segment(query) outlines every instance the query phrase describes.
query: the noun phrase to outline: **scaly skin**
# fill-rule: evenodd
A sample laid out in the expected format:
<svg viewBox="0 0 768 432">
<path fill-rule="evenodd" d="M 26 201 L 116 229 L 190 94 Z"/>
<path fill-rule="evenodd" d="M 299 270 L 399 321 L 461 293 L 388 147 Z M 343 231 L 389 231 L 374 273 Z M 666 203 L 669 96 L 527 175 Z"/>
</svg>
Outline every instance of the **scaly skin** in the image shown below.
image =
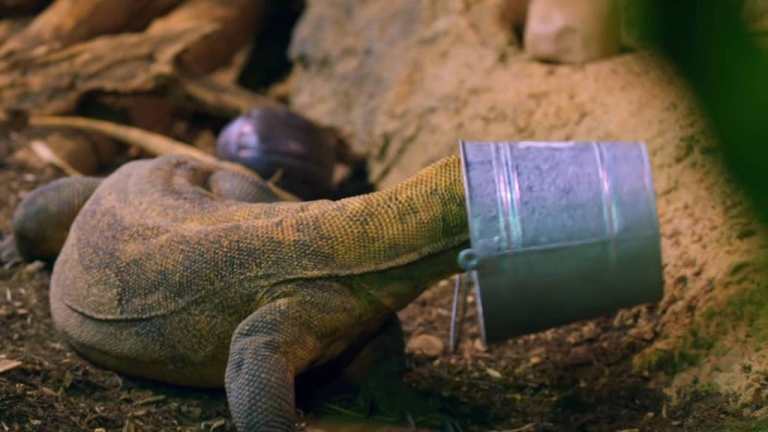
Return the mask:
<svg viewBox="0 0 768 432">
<path fill-rule="evenodd" d="M 458 271 L 456 252 L 467 244 L 468 232 L 459 158 L 445 158 L 399 186 L 384 191 L 339 201 L 275 202 L 280 197 L 260 180 L 181 156 L 168 156 L 129 163 L 103 181 L 78 213 L 52 272 L 51 305 L 54 324 L 77 351 L 99 365 L 127 374 L 183 385 L 210 387 L 225 385 L 233 419 L 240 431 L 293 430 L 295 422 L 294 377 L 306 369 L 330 361 L 355 342 L 376 332 L 394 312 L 408 304 L 429 284 Z M 87 179 L 73 178 L 59 186 L 65 189 Z"/>
</svg>

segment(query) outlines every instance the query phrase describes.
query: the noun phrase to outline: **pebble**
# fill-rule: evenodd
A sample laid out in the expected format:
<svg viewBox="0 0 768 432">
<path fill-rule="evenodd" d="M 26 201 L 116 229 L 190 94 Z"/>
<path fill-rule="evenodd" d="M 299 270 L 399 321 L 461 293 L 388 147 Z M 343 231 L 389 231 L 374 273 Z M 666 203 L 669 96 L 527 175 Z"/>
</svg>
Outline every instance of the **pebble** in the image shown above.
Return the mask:
<svg viewBox="0 0 768 432">
<path fill-rule="evenodd" d="M 563 63 L 582 63 L 618 54 L 620 49 L 619 15 L 616 3 L 611 0 L 574 1 L 570 0 L 538 0 L 531 3 L 527 16 L 524 38 L 525 51 L 535 59 Z"/>
<path fill-rule="evenodd" d="M 420 355 L 428 357 L 436 357 L 442 354 L 444 350 L 444 342 L 433 335 L 423 334 L 412 337 L 407 344 L 407 351 L 417 355 Z"/>
<path fill-rule="evenodd" d="M 502 378 L 502 374 L 496 370 L 491 368 L 486 368 L 486 373 L 490 376 L 495 379 L 500 379 Z"/>
<path fill-rule="evenodd" d="M 572 365 L 579 365 L 586 364 L 591 362 L 593 357 L 591 351 L 588 347 L 584 346 L 579 346 L 572 348 L 566 360 L 567 364 Z"/>
</svg>

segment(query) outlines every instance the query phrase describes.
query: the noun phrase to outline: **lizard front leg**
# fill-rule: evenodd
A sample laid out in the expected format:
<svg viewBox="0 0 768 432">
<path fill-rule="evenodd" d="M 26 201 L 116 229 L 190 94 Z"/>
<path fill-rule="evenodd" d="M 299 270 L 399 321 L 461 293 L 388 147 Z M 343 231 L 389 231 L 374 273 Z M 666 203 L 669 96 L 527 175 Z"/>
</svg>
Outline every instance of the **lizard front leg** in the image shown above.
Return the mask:
<svg viewBox="0 0 768 432">
<path fill-rule="evenodd" d="M 378 314 L 372 311 L 372 303 L 356 298 L 347 288 L 335 283 L 315 282 L 298 285 L 294 295 L 274 301 L 260 308 L 240 324 L 233 335 L 225 378 L 225 383 L 230 410 L 236 427 L 241 431 L 293 431 L 296 423 L 294 378 L 299 373 L 323 359 L 331 358 L 340 352 L 360 334 L 367 330 L 363 322 Z"/>
</svg>

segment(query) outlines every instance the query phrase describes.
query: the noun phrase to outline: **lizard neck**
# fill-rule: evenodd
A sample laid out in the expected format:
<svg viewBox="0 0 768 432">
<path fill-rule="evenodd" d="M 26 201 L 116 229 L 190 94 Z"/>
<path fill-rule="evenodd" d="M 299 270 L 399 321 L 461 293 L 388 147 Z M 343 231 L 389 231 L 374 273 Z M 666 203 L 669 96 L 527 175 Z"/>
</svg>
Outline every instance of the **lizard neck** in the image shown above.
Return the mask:
<svg viewBox="0 0 768 432">
<path fill-rule="evenodd" d="M 450 156 L 426 168 L 410 179 L 394 187 L 370 194 L 339 201 L 351 226 L 364 228 L 349 235 L 356 240 L 354 244 L 349 244 L 349 253 L 357 257 L 359 265 L 355 278 L 369 291 L 392 309 L 401 309 L 432 283 L 461 271 L 457 263 L 457 253 L 468 244 L 468 228 L 464 189 L 460 161 L 457 156 Z M 342 262 L 351 259 L 352 255 L 342 258 Z"/>
</svg>

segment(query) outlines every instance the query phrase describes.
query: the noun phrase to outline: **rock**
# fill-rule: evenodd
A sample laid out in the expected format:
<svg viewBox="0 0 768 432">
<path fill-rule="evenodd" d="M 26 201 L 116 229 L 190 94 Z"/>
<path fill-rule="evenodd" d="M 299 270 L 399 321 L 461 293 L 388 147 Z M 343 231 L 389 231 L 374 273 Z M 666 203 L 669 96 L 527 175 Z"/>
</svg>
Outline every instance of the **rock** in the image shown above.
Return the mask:
<svg viewBox="0 0 768 432">
<path fill-rule="evenodd" d="M 438 338 L 434 336 L 426 334 L 423 334 L 412 337 L 408 342 L 407 347 L 407 351 L 414 354 L 432 358 L 441 355 L 444 350 L 444 343 Z"/>
<path fill-rule="evenodd" d="M 618 5 L 615 0 L 533 0 L 529 8 L 525 31 L 524 43 L 526 52 L 535 59 L 563 63 L 583 63 L 617 54 L 620 48 L 621 33 Z"/>
</svg>

